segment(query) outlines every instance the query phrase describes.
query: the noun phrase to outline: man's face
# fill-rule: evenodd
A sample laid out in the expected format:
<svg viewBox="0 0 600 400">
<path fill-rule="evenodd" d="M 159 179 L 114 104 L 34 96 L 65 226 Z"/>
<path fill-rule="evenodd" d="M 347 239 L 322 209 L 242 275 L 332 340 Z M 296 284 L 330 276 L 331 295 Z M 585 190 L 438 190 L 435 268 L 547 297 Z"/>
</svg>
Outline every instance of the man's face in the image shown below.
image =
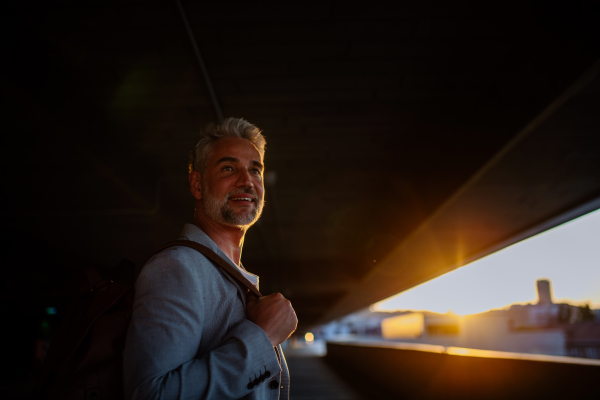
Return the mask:
<svg viewBox="0 0 600 400">
<path fill-rule="evenodd" d="M 225 225 L 247 228 L 256 222 L 262 213 L 264 195 L 263 180 L 263 164 L 260 154 L 254 145 L 246 139 L 232 138 L 224 138 L 214 143 L 203 178 L 202 193 L 202 205 L 204 212 L 210 219 Z"/>
</svg>

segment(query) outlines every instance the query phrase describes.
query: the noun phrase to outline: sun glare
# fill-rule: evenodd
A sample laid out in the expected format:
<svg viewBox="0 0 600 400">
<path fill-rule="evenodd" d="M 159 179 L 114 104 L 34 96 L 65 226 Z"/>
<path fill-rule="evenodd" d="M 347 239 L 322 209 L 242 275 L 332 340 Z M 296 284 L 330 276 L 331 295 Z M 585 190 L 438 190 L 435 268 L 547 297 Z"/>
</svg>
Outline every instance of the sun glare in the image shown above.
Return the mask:
<svg viewBox="0 0 600 400">
<path fill-rule="evenodd" d="M 511 246 L 456 270 L 375 304 L 373 308 L 377 310 L 424 310 L 442 313 L 450 311 L 460 315 L 472 314 L 505 307 L 517 303 L 531 303 L 536 301 L 535 280 L 540 279 L 549 279 L 552 283 L 554 303 L 567 302 L 577 305 L 589 303 L 592 308 L 600 308 L 600 241 L 600 210 L 591 213 Z"/>
</svg>

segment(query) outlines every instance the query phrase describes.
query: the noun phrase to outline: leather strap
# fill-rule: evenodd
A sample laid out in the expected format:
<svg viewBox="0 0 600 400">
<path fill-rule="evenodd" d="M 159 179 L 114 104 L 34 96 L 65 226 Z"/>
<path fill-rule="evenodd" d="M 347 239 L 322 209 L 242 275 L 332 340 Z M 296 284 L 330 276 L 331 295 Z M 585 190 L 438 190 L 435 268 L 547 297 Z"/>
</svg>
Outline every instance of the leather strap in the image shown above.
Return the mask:
<svg viewBox="0 0 600 400">
<path fill-rule="evenodd" d="M 82 269 L 90 285 L 90 289 L 93 290 L 94 287 L 104 281 L 103 280 L 102 278 L 95 268 L 89 267 L 87 267 Z"/>
<path fill-rule="evenodd" d="M 206 246 L 190 240 L 179 240 L 167 243 L 157 249 L 150 257 L 170 247 L 177 246 L 184 246 L 192 248 L 201 253 L 214 262 L 235 278 L 237 280 L 246 287 L 257 297 L 262 297 L 262 295 L 258 289 L 235 267 L 221 257 L 215 252 Z"/>
</svg>

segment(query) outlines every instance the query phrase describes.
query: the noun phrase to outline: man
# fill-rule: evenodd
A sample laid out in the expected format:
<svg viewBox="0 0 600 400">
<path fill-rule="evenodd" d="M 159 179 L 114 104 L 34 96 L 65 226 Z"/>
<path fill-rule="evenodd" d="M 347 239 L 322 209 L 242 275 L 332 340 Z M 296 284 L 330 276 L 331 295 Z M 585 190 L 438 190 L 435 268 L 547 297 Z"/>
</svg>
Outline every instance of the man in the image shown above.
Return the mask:
<svg viewBox="0 0 600 400">
<path fill-rule="evenodd" d="M 124 350 L 124 389 L 126 399 L 289 399 L 289 376 L 287 366 L 279 345 L 294 332 L 297 322 L 295 313 L 289 301 L 280 294 L 274 294 L 256 299 L 243 285 L 196 250 L 182 246 L 175 246 L 156 254 L 144 266 L 137 281 L 133 313 Z M 219 124 L 211 124 L 201 134 L 201 138 L 192 153 L 189 176 L 190 190 L 196 201 L 193 224 L 185 224 L 180 238 L 195 241 L 209 247 L 239 270 L 257 287 L 258 277 L 246 271 L 240 262 L 245 231 L 260 217 L 264 200 L 263 176 L 265 140 L 258 128 L 241 119 L 228 118 Z"/>
</svg>

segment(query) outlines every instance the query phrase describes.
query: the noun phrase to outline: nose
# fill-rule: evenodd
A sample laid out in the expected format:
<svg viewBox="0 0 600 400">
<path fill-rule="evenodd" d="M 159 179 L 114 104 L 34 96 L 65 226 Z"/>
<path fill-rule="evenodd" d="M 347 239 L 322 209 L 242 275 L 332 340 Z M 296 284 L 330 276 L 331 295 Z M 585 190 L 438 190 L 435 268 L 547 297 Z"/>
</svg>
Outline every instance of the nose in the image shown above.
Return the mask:
<svg viewBox="0 0 600 400">
<path fill-rule="evenodd" d="M 237 178 L 236 185 L 239 187 L 252 187 L 254 186 L 251 175 L 250 174 L 248 170 L 244 168 L 241 168 Z"/>
</svg>

